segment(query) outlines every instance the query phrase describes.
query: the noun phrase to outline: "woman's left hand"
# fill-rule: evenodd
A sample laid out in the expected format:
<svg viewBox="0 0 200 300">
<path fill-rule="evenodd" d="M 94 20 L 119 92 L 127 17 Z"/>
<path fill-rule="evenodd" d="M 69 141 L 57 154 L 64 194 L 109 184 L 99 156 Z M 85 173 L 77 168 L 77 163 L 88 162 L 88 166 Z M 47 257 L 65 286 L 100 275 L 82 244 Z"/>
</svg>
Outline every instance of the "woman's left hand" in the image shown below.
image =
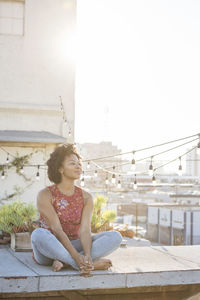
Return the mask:
<svg viewBox="0 0 200 300">
<path fill-rule="evenodd" d="M 88 269 L 93 270 L 94 268 L 93 262 L 91 256 L 89 255 L 85 255 L 84 258 L 84 263 L 87 265 Z"/>
<path fill-rule="evenodd" d="M 80 266 L 81 274 L 81 275 L 86 277 L 90 276 L 90 272 L 94 269 L 94 267 L 92 259 L 89 255 L 85 255 L 84 258 L 84 265 Z"/>
</svg>

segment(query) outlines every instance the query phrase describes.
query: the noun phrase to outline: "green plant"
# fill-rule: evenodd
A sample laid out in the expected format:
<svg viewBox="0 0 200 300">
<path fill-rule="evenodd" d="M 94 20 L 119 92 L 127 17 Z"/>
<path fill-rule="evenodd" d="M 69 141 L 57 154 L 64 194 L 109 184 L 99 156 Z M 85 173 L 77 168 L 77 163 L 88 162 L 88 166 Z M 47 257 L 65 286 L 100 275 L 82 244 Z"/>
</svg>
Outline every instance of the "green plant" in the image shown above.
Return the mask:
<svg viewBox="0 0 200 300">
<path fill-rule="evenodd" d="M 32 157 L 33 153 L 25 155 L 24 155 L 20 157 L 18 152 L 17 151 L 16 156 L 12 161 L 12 164 L 15 168 L 16 166 L 16 171 L 19 175 L 21 167 L 25 164 L 28 164 L 29 163 L 29 159 Z"/>
<path fill-rule="evenodd" d="M 29 163 L 29 159 L 33 156 L 33 153 L 32 153 L 25 155 L 24 155 L 20 157 L 18 152 L 17 151 L 16 155 L 10 164 L 16 168 L 16 173 L 21 176 L 23 176 L 23 177 L 26 181 L 30 181 L 31 179 L 26 177 L 25 174 L 21 173 L 21 167 L 22 169 L 23 165 L 25 165 Z"/>
<path fill-rule="evenodd" d="M 106 204 L 108 199 L 102 195 L 97 195 L 94 200 L 94 207 L 91 222 L 91 231 L 95 233 L 100 231 L 105 230 L 109 228 L 109 223 L 114 221 L 116 219 L 116 215 L 115 211 L 111 210 L 106 210 L 102 212 L 102 208 L 105 207 Z"/>
<path fill-rule="evenodd" d="M 8 194 L 6 190 L 4 194 L 6 194 L 1 198 L 0 199 L 0 204 L 3 204 L 3 201 L 9 200 L 15 197 L 18 199 L 19 196 L 24 193 L 24 189 L 21 186 L 15 185 L 13 187 L 13 192 L 9 194 Z"/>
<path fill-rule="evenodd" d="M 109 222 L 113 222 L 116 218 L 116 214 L 115 211 L 111 210 L 107 210 L 103 212 L 102 215 L 103 219 L 109 221 Z"/>
<path fill-rule="evenodd" d="M 0 207 L 0 230 L 1 230 L 8 233 L 24 232 L 31 231 L 33 228 L 33 221 L 36 217 L 36 213 L 37 213 L 36 207 L 29 203 L 25 203 L 20 201 L 16 201 L 10 204 L 6 204 Z"/>
<path fill-rule="evenodd" d="M 32 153 L 21 156 L 19 155 L 18 150 L 16 153 L 12 160 L 11 160 L 9 164 L 0 165 L 0 172 L 2 172 L 4 170 L 9 170 L 9 169 L 14 167 L 16 169 L 16 173 L 24 178 L 25 181 L 31 181 L 31 178 L 28 178 L 23 172 L 23 167 L 27 165 L 29 165 L 29 161 L 35 153 L 38 153 L 38 150 L 36 150 L 32 152 Z"/>
</svg>

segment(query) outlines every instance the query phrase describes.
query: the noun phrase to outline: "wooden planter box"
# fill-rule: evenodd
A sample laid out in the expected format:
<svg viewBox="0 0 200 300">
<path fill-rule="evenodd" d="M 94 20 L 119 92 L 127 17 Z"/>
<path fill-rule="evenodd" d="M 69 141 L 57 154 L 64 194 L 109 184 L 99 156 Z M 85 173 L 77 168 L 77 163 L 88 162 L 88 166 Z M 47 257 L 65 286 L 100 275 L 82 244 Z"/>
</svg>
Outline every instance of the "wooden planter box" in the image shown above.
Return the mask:
<svg viewBox="0 0 200 300">
<path fill-rule="evenodd" d="M 31 234 L 28 232 L 22 232 L 20 233 L 12 233 L 11 236 L 11 249 L 14 251 L 32 251 L 31 240 Z"/>
</svg>

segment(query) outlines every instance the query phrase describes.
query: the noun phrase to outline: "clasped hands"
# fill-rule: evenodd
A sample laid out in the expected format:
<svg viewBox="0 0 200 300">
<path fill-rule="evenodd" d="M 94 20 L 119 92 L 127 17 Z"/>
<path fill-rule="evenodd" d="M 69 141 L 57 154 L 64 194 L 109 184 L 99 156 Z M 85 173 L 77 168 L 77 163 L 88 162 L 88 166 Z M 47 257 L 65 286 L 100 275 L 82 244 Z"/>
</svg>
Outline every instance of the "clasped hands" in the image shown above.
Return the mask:
<svg viewBox="0 0 200 300">
<path fill-rule="evenodd" d="M 82 275 L 89 276 L 91 271 L 94 269 L 93 261 L 92 260 L 91 256 L 87 255 L 83 255 L 79 254 L 76 260 L 77 263 L 80 269 L 81 276 Z"/>
</svg>

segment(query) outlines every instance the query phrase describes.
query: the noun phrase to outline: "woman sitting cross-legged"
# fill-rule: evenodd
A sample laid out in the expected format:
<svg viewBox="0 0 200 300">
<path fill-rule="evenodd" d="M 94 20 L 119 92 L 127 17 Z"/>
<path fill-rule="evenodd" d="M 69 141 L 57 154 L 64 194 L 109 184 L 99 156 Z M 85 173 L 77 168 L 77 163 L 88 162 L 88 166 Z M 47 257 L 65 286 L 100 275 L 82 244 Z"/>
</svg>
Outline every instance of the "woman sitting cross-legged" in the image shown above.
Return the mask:
<svg viewBox="0 0 200 300">
<path fill-rule="evenodd" d="M 102 257 L 106 256 L 119 247 L 122 240 L 121 234 L 116 231 L 107 231 L 95 234 L 91 234 L 91 220 L 93 209 L 93 199 L 90 193 L 75 185 L 74 181 L 80 178 L 82 171 L 82 165 L 81 158 L 73 144 L 65 144 L 56 148 L 51 154 L 47 162 L 48 168 L 48 177 L 54 184 L 50 185 L 40 191 L 37 198 L 37 204 L 40 215 L 41 227 L 36 229 L 32 232 L 31 239 L 33 251 L 33 257 L 36 262 L 42 265 L 52 265 L 53 271 L 58 271 L 64 267 L 68 266 L 80 271 L 81 275 L 88 276 L 92 270 L 108 269 L 112 265 L 111 260 Z"/>
</svg>

